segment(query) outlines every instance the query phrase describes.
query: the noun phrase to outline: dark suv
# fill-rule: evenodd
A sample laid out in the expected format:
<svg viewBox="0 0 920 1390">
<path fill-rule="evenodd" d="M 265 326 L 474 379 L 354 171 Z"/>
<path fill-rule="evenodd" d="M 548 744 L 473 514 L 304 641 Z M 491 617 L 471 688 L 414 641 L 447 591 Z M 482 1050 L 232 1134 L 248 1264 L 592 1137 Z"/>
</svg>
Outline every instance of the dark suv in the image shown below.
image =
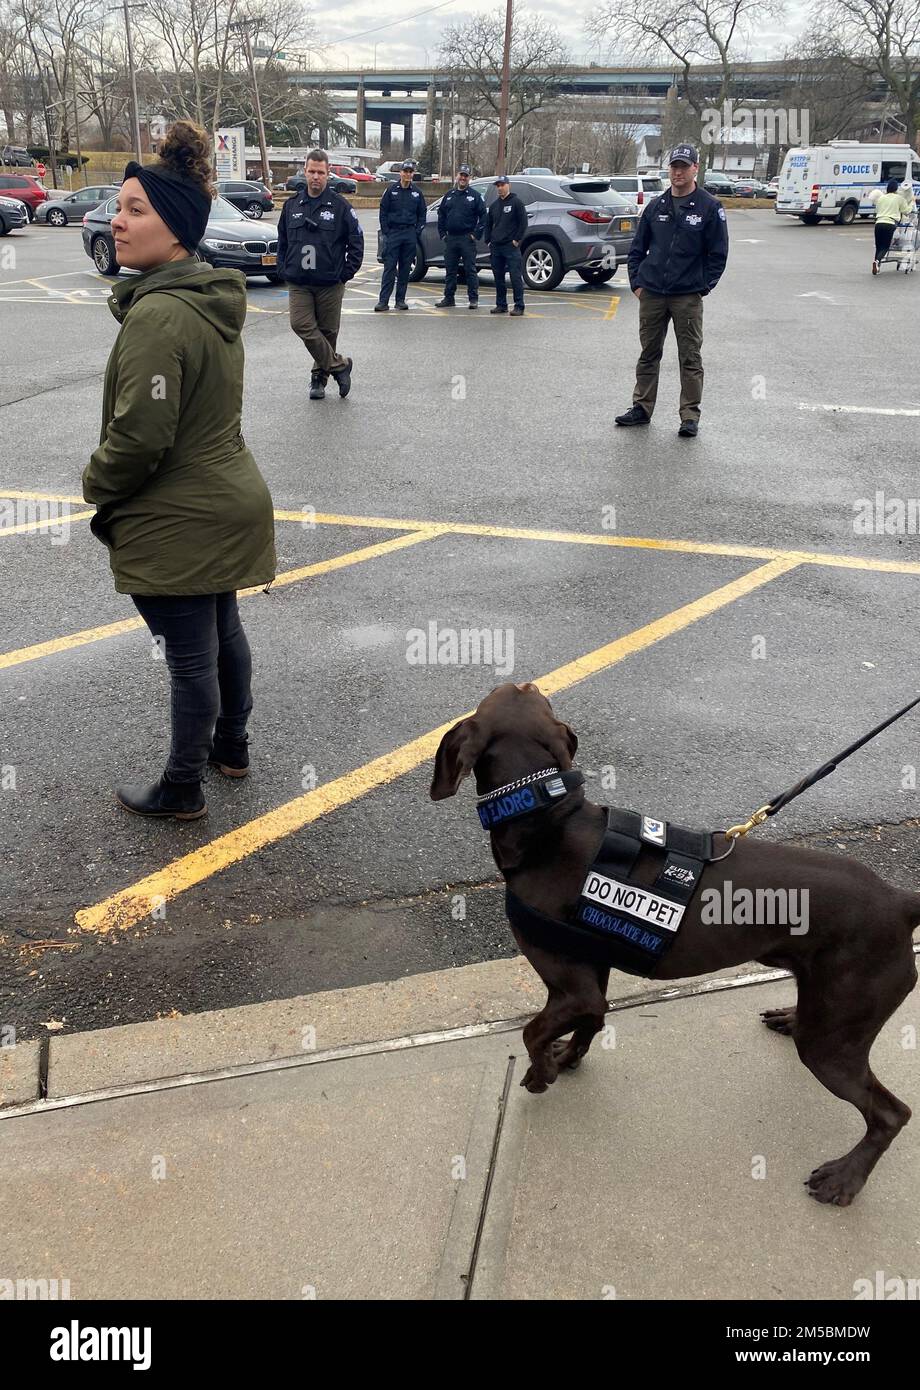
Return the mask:
<svg viewBox="0 0 920 1390">
<path fill-rule="evenodd" d="M 272 193 L 261 181 L 235 181 L 229 180 L 217 182 L 218 194 L 231 204 L 244 212 L 247 216 L 257 219 L 261 218 L 265 212 L 272 210 L 274 205 Z"/>
<path fill-rule="evenodd" d="M 602 284 L 610 280 L 627 258 L 638 220 L 637 206 L 609 188 L 609 180 L 586 177 L 536 176 L 513 175 L 509 180 L 512 191 L 523 200 L 529 223 L 522 244 L 524 284 L 532 290 L 553 290 L 571 270 L 588 284 Z M 444 266 L 444 244 L 438 236 L 437 214 L 440 199 L 429 207 L 426 224 L 420 235 L 418 254 L 410 277 L 417 282 L 433 267 Z M 498 194 L 492 179 L 476 179 L 472 184 L 490 204 Z M 482 241 L 477 243 L 477 264 L 488 269 L 490 262 L 489 247 Z"/>
<path fill-rule="evenodd" d="M 25 148 L 5 145 L 0 152 L 0 162 L 8 166 L 32 167 L 34 162 L 32 157 Z"/>
</svg>

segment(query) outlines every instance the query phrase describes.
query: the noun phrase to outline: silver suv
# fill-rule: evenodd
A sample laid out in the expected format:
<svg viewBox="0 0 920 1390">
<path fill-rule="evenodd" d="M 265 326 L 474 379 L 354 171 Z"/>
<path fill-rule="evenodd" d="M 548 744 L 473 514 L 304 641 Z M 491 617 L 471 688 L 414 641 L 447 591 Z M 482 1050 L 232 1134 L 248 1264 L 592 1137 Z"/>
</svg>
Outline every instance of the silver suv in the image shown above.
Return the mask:
<svg viewBox="0 0 920 1390">
<path fill-rule="evenodd" d="M 589 285 L 608 282 L 626 261 L 639 219 L 636 204 L 610 189 L 609 180 L 580 176 L 534 176 L 512 175 L 509 180 L 512 190 L 524 202 L 528 223 L 522 246 L 524 282 L 530 290 L 553 290 L 569 271 L 574 271 Z M 429 206 L 411 276 L 414 281 L 422 280 L 430 268 L 444 266 L 444 244 L 438 236 L 437 214 L 440 199 Z M 489 205 L 498 194 L 492 179 L 476 179 L 472 183 Z M 484 241 L 477 242 L 477 265 L 490 268 L 490 251 Z"/>
<path fill-rule="evenodd" d="M 669 180 L 653 174 L 617 174 L 604 177 L 609 179 L 610 187 L 638 205 L 642 211 L 653 198 L 660 195 L 669 185 Z"/>
</svg>

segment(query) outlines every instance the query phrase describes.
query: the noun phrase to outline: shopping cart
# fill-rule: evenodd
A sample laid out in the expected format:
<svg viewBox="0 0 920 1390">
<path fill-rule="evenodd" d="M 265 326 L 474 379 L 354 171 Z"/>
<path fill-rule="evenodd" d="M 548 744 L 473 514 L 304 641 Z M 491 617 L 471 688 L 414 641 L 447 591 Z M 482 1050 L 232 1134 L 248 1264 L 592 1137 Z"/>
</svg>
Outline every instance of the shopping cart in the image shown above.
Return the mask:
<svg viewBox="0 0 920 1390">
<path fill-rule="evenodd" d="M 907 217 L 903 218 L 896 229 L 888 252 L 882 260 L 880 265 L 895 264 L 897 272 L 902 270 L 907 274 L 914 270 L 916 261 L 918 229 L 916 212 Z"/>
</svg>

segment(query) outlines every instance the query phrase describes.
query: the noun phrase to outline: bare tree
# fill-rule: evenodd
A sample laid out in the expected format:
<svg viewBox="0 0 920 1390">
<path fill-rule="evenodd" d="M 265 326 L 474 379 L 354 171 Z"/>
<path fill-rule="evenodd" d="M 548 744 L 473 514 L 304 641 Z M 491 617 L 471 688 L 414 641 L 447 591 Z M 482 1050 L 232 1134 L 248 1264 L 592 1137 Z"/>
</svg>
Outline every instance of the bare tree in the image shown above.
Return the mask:
<svg viewBox="0 0 920 1390">
<path fill-rule="evenodd" d="M 867 73 L 881 79 L 892 99 L 895 114 L 903 129 L 907 143 L 917 148 L 917 139 L 920 128 L 920 0 L 824 0 L 820 13 L 826 25 L 841 34 L 852 59 Z"/>
<path fill-rule="evenodd" d="M 779 87 L 779 99 L 784 105 L 808 111 L 810 143 L 821 143 L 840 137 L 864 125 L 868 118 L 868 107 L 877 79 L 853 54 L 840 34 L 817 22 L 797 40 L 795 49 L 785 54 L 784 63 L 789 78 Z"/>
<path fill-rule="evenodd" d="M 502 10 L 447 27 L 444 31 L 437 67 L 450 76 L 455 94 L 455 110 L 468 121 L 467 144 L 471 145 L 484 129 L 498 129 L 505 18 Z M 520 12 L 516 17 L 511 41 L 508 132 L 556 95 L 560 79 L 568 64 L 568 56 L 557 29 L 541 17 Z"/>
<path fill-rule="evenodd" d="M 696 116 L 698 128 L 702 124 L 706 108 L 721 107 L 736 94 L 735 64 L 745 56 L 755 24 L 762 24 L 765 18 L 779 18 L 784 12 L 783 0 L 644 0 L 641 5 L 634 0 L 605 0 L 589 18 L 587 29 L 597 44 L 615 45 L 618 52 L 635 61 L 673 65 L 677 70 L 681 96 Z M 711 68 L 709 73 L 699 71 L 700 66 Z"/>
</svg>

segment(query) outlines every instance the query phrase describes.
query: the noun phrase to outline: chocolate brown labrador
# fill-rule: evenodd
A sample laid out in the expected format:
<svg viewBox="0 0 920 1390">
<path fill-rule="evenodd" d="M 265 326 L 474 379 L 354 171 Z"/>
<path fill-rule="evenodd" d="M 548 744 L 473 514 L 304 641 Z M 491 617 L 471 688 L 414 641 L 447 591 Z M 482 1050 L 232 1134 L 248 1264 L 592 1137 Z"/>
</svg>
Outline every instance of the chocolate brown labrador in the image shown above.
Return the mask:
<svg viewBox="0 0 920 1390">
<path fill-rule="evenodd" d="M 745 837 L 724 862 L 709 862 L 672 947 L 655 968 L 655 979 L 692 977 L 753 960 L 791 971 L 797 986 L 797 1006 L 762 1013 L 765 1026 L 793 1038 L 801 1060 L 829 1091 L 857 1107 L 864 1119 L 867 1133 L 850 1152 L 813 1170 L 805 1185 L 819 1202 L 849 1206 L 880 1157 L 911 1116 L 910 1109 L 880 1084 L 869 1067 L 869 1053 L 878 1032 L 918 981 L 911 934 L 920 921 L 920 897 L 890 885 L 855 860 Z M 430 794 L 435 801 L 454 795 L 465 777 L 474 771 L 479 796 L 550 766 L 568 771 L 578 745 L 574 731 L 555 716 L 550 702 L 533 683 L 507 683 L 490 692 L 473 716 L 460 721 L 441 739 Z M 570 918 L 605 831 L 606 809 L 588 801 L 581 786 L 547 808 L 490 830 L 493 858 L 513 893 L 530 907 L 553 918 Z M 519 948 L 547 986 L 547 1004 L 523 1029 L 530 1065 L 521 1085 L 540 1093 L 556 1080 L 559 1070 L 576 1068 L 604 1023 L 609 968 L 541 948 L 512 926 Z M 795 935 L 788 924 L 706 924 L 700 907 L 706 888 L 720 888 L 726 880 L 736 889 L 808 890 L 807 930 Z M 662 851 L 644 845 L 634 875 L 640 883 L 650 885 L 662 863 Z M 718 834 L 716 852 L 729 847 Z"/>
</svg>

